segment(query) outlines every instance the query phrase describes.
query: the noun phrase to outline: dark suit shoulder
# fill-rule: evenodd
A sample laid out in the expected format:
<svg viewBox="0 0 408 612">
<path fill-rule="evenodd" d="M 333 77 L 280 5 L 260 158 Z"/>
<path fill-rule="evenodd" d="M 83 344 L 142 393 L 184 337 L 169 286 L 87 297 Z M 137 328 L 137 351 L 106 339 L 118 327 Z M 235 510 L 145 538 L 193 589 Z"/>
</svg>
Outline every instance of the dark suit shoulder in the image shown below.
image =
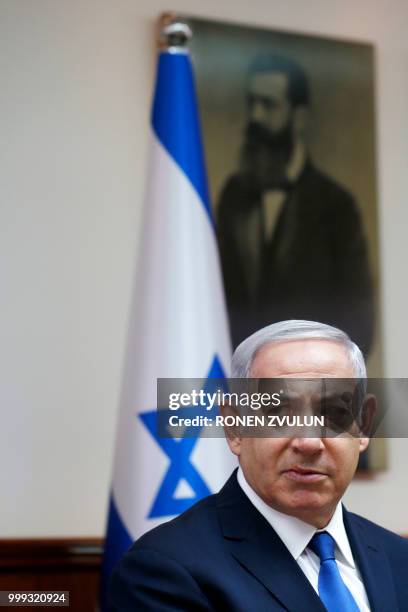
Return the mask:
<svg viewBox="0 0 408 612">
<path fill-rule="evenodd" d="M 333 203 L 345 206 L 356 207 L 356 202 L 354 197 L 350 191 L 344 186 L 316 167 L 310 162 L 308 162 L 299 180 L 299 184 L 302 184 L 310 189 L 318 191 L 319 195 L 321 201 L 327 204 Z"/>
<path fill-rule="evenodd" d="M 395 552 L 401 552 L 407 559 L 408 551 L 408 539 L 397 534 L 359 515 L 349 512 L 348 513 L 349 520 L 362 529 L 365 533 L 369 534 L 371 541 L 381 546 L 387 550 L 391 550 Z"/>
<path fill-rule="evenodd" d="M 228 176 L 222 188 L 221 193 L 222 194 L 237 190 L 246 189 L 255 189 L 256 187 L 254 178 L 247 174 L 240 172 L 236 172 Z"/>
<path fill-rule="evenodd" d="M 252 176 L 237 172 L 228 177 L 221 191 L 217 206 L 218 218 L 223 218 L 223 216 L 228 215 L 232 212 L 251 210 L 254 205 L 260 200 L 261 192 L 259 187 Z"/>
<path fill-rule="evenodd" d="M 119 612 L 141 610 L 146 612 L 192 610 L 199 612 L 207 612 L 210 608 L 208 601 L 197 581 L 200 571 L 200 550 L 204 550 L 207 542 L 208 547 L 208 531 L 215 528 L 208 523 L 214 524 L 215 516 L 215 508 L 214 495 L 202 500 L 178 517 L 151 530 L 136 541 L 115 568 L 110 583 L 110 610 Z"/>
<path fill-rule="evenodd" d="M 191 556 L 191 542 L 194 541 L 197 547 L 202 542 L 208 544 L 208 534 L 213 532 L 218 522 L 215 504 L 215 495 L 211 495 L 194 504 L 191 508 L 175 518 L 158 526 L 145 534 L 135 542 L 129 552 L 134 550 L 145 549 L 154 550 L 170 556 L 175 559 L 180 558 L 184 558 Z"/>
</svg>

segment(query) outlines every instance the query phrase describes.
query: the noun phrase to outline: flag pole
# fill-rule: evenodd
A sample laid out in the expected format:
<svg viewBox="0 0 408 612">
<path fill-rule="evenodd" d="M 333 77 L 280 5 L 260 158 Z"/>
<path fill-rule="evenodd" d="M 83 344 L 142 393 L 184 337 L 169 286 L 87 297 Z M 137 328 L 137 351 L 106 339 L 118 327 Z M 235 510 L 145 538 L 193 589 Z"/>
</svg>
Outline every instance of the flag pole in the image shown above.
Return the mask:
<svg viewBox="0 0 408 612">
<path fill-rule="evenodd" d="M 101 610 L 108 610 L 108 583 L 114 568 L 134 541 L 147 531 L 183 512 L 204 497 L 218 490 L 236 465 L 224 439 L 197 437 L 177 440 L 161 437 L 157 429 L 157 379 L 203 379 L 208 386 L 215 379 L 225 379 L 230 365 L 231 349 L 214 224 L 208 189 L 193 69 L 188 48 L 192 33 L 188 24 L 174 13 L 162 15 L 157 25 L 158 58 L 150 124 L 150 152 L 146 178 L 142 232 L 139 245 L 138 273 L 135 278 L 119 409 L 102 578 Z"/>
<path fill-rule="evenodd" d="M 159 50 L 172 50 L 170 49 L 188 51 L 188 44 L 193 35 L 192 29 L 187 23 L 183 21 L 177 13 L 171 12 L 162 13 L 158 20 L 158 24 L 157 43 Z"/>
</svg>

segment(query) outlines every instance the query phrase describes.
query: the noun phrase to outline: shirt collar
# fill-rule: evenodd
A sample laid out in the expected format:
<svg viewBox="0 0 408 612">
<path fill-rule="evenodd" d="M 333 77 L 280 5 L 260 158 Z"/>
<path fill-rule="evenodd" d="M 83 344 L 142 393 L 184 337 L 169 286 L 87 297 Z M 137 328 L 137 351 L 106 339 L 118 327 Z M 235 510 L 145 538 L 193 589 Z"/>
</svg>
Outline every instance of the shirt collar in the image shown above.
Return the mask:
<svg viewBox="0 0 408 612">
<path fill-rule="evenodd" d="M 317 531 L 326 531 L 332 536 L 335 541 L 339 551 L 342 556 L 342 560 L 353 568 L 355 568 L 355 564 L 343 520 L 343 511 L 341 502 L 339 502 L 329 523 L 324 529 Z"/>
<path fill-rule="evenodd" d="M 239 467 L 237 477 L 240 486 L 251 502 L 264 517 L 276 532 L 296 561 L 305 550 L 314 534 L 319 531 L 326 531 L 332 536 L 336 543 L 338 550 L 342 557 L 342 560 L 353 568 L 356 568 L 344 524 L 342 506 L 340 502 L 337 505 L 334 513 L 328 525 L 323 530 L 317 530 L 314 526 L 304 522 L 297 518 L 280 512 L 266 504 L 252 488 L 246 480 L 241 467 Z"/>
</svg>

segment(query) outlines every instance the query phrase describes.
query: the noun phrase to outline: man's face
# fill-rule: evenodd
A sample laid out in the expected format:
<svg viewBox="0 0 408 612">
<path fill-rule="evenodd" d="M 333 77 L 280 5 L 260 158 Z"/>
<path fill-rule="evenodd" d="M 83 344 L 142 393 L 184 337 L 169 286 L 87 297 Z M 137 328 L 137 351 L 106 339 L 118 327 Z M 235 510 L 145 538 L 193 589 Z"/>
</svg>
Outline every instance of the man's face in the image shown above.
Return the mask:
<svg viewBox="0 0 408 612">
<path fill-rule="evenodd" d="M 245 129 L 243 165 L 245 171 L 257 180 L 261 189 L 272 188 L 283 181 L 286 175 L 286 168 L 293 152 L 294 136 L 294 111 L 288 97 L 288 76 L 279 72 L 271 72 L 267 73 L 255 73 L 250 80 L 248 95 L 248 121 Z"/>
<path fill-rule="evenodd" d="M 269 505 L 279 511 L 296 517 L 320 528 L 328 523 L 336 506 L 354 475 L 360 452 L 368 446 L 368 440 L 343 433 L 340 437 L 314 438 L 264 438 L 245 437 L 229 439 L 230 448 L 238 457 L 246 479 L 258 495 Z M 254 359 L 251 370 L 251 378 L 353 378 L 355 374 L 343 346 L 339 343 L 325 340 L 301 340 L 272 343 L 263 347 Z"/>
<path fill-rule="evenodd" d="M 288 97 L 288 78 L 286 74 L 276 72 L 254 74 L 250 81 L 248 96 L 249 102 L 249 111 L 250 121 L 257 123 L 269 131 L 271 135 L 275 135 L 288 126 L 291 116 L 292 107 Z"/>
</svg>

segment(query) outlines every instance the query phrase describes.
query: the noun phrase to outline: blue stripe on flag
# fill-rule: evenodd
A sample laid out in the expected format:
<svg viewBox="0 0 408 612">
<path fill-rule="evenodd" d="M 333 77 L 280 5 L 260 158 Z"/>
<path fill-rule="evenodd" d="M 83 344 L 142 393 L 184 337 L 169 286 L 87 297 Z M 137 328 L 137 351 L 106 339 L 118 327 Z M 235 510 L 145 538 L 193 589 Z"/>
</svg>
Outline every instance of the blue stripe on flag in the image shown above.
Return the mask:
<svg viewBox="0 0 408 612">
<path fill-rule="evenodd" d="M 210 370 L 207 376 L 207 378 L 225 379 L 225 373 L 220 361 L 217 355 L 214 358 L 210 368 Z"/>
<path fill-rule="evenodd" d="M 208 190 L 203 151 L 194 80 L 190 58 L 188 54 L 180 53 L 172 53 L 164 51 L 159 54 L 155 94 L 153 103 L 152 120 L 153 128 L 162 144 L 186 175 L 198 193 L 211 220 L 213 222 Z"/>
<path fill-rule="evenodd" d="M 107 530 L 102 569 L 101 592 L 100 602 L 101 604 L 101 612 L 108 611 L 108 604 L 107 595 L 110 577 L 114 568 L 119 561 L 132 544 L 133 540 L 129 534 L 122 521 L 117 510 L 115 502 L 112 496 L 110 501 Z"/>
</svg>

